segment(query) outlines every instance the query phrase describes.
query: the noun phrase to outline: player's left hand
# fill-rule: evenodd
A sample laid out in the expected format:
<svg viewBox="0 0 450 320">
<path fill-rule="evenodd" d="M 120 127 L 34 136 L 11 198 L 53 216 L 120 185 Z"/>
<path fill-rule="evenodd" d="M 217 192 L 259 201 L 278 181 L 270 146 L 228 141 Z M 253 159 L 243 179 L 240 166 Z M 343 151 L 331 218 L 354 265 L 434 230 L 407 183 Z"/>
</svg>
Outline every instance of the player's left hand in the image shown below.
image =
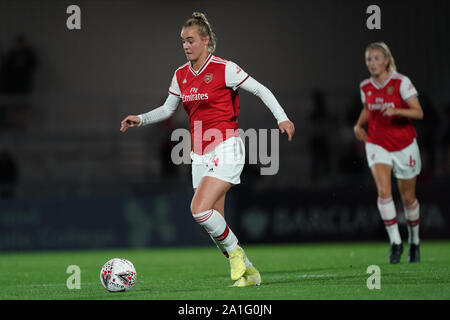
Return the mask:
<svg viewBox="0 0 450 320">
<path fill-rule="evenodd" d="M 288 136 L 288 141 L 292 141 L 292 136 L 293 138 L 295 131 L 295 127 L 294 125 L 291 121 L 287 120 L 280 123 L 279 122 L 279 127 L 281 132 L 284 133 L 286 132 Z"/>
<path fill-rule="evenodd" d="M 384 112 L 383 110 L 383 115 L 386 116 L 394 116 L 398 115 L 398 111 L 400 110 L 394 108 L 388 107 L 389 108 L 385 108 Z"/>
</svg>

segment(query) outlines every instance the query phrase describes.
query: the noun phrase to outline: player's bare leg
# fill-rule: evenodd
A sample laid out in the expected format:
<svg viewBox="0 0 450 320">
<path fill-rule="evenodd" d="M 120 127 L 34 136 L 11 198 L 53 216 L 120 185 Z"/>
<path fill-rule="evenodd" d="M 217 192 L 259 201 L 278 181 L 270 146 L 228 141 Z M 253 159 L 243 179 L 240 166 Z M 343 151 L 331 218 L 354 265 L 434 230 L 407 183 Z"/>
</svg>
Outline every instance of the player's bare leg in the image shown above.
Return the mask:
<svg viewBox="0 0 450 320">
<path fill-rule="evenodd" d="M 217 200 L 213 207 L 216 210 L 224 217 L 224 208 L 225 204 L 226 192 L 221 198 Z M 197 190 L 197 188 L 194 188 L 194 194 Z"/>
<path fill-rule="evenodd" d="M 403 247 L 398 228 L 396 210 L 392 197 L 391 176 L 392 170 L 391 166 L 387 164 L 377 163 L 372 166 L 371 169 L 372 174 L 375 181 L 378 193 L 377 206 L 384 224 L 390 240 L 391 248 L 389 258 L 389 263 L 396 263 L 400 262 L 400 258 L 403 251 Z"/>
<path fill-rule="evenodd" d="M 217 200 L 213 207 L 216 210 L 225 218 L 224 210 L 225 206 L 226 193 L 222 197 Z"/>
<path fill-rule="evenodd" d="M 214 205 L 225 196 L 226 192 L 231 188 L 231 184 L 213 177 L 206 176 L 202 178 L 191 202 L 191 211 L 196 222 L 203 226 L 209 234 L 219 242 L 228 253 L 231 270 L 231 280 L 237 280 L 246 272 L 245 256 L 244 252 L 240 246 L 237 238 L 227 224 L 222 214 L 214 209 Z"/>
<path fill-rule="evenodd" d="M 222 198 L 225 199 L 226 192 L 231 188 L 231 184 L 222 180 L 210 176 L 206 176 L 201 179 L 198 188 L 194 189 L 195 191 L 191 204 L 191 209 L 192 213 L 198 213 L 213 208 Z"/>
<path fill-rule="evenodd" d="M 392 167 L 389 165 L 380 163 L 376 163 L 370 168 L 377 188 L 378 193 L 378 197 L 384 199 L 392 197 L 391 178 Z"/>
<path fill-rule="evenodd" d="M 401 195 L 402 200 L 408 229 L 408 237 L 409 249 L 408 262 L 420 262 L 419 235 L 419 226 L 420 206 L 415 194 L 416 178 L 416 177 L 410 179 L 398 179 L 398 188 Z"/>
</svg>

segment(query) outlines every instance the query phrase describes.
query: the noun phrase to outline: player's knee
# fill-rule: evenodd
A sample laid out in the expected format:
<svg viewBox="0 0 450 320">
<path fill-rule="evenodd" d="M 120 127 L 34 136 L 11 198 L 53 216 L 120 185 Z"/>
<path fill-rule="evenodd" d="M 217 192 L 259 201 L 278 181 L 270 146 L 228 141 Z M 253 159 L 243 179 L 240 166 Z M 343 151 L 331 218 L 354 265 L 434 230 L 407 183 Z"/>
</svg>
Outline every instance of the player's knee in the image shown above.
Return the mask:
<svg viewBox="0 0 450 320">
<path fill-rule="evenodd" d="M 211 205 L 207 205 L 207 204 L 201 201 L 198 201 L 194 200 L 191 202 L 190 211 L 191 209 L 191 214 L 198 214 L 206 211 L 211 210 Z"/>
<path fill-rule="evenodd" d="M 379 198 L 385 199 L 390 198 L 392 197 L 392 193 L 390 188 L 386 187 L 380 187 L 378 190 L 378 194 Z"/>
<path fill-rule="evenodd" d="M 195 203 L 194 205 L 194 201 L 192 201 L 190 207 L 191 214 L 195 214 L 199 213 L 198 211 L 198 207 Z"/>
<path fill-rule="evenodd" d="M 408 207 L 412 206 L 415 202 L 416 201 L 416 197 L 415 197 L 414 193 L 408 193 L 410 192 L 402 194 L 402 201 L 405 206 Z"/>
</svg>

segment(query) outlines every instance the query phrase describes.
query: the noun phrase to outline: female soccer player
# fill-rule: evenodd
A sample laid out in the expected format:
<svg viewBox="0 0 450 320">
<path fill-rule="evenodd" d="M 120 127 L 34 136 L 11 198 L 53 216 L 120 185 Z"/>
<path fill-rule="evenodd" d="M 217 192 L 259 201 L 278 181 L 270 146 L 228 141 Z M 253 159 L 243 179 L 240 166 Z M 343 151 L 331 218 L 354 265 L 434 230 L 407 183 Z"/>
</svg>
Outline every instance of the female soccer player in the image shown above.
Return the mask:
<svg viewBox="0 0 450 320">
<path fill-rule="evenodd" d="M 251 77 L 235 63 L 215 56 L 216 38 L 211 26 L 204 14 L 195 12 L 184 24 L 181 31 L 181 39 L 188 62 L 176 70 L 170 86 L 168 98 L 162 106 L 144 114 L 127 116 L 121 123 L 121 131 L 125 132 L 130 127 L 142 126 L 166 120 L 175 112 L 180 100 L 190 119 L 192 142 L 192 177 L 194 193 L 190 209 L 195 221 L 204 227 L 218 247 L 230 261 L 231 279 L 235 281 L 233 285 L 239 287 L 261 284 L 261 278 L 259 273 L 246 256 L 236 236 L 229 227 L 224 218 L 224 207 L 226 194 L 233 185 L 240 183 L 240 175 L 243 169 L 245 158 L 244 144 L 239 135 L 237 119 L 240 111 L 238 89 L 241 88 L 258 96 L 271 111 L 276 119 L 281 132 L 287 134 L 290 142 L 296 130 L 271 91 Z"/>
<path fill-rule="evenodd" d="M 377 206 L 387 231 L 391 245 L 389 263 L 399 263 L 403 248 L 397 224 L 395 204 L 392 199 L 391 180 L 391 171 L 396 178 L 408 226 L 409 262 L 420 262 L 419 241 L 419 203 L 415 195 L 416 176 L 421 172 L 421 160 L 418 145 L 416 139 L 417 133 L 410 119 L 423 119 L 423 112 L 417 96 L 417 92 L 409 78 L 396 72 L 394 59 L 387 45 L 382 42 L 370 43 L 365 52 L 365 61 L 371 77 L 361 82 L 360 87 L 362 101 L 364 105 L 354 129 L 355 136 L 359 140 L 365 142 L 367 160 L 373 176 L 378 192 Z M 368 133 L 362 128 L 368 122 Z"/>
</svg>

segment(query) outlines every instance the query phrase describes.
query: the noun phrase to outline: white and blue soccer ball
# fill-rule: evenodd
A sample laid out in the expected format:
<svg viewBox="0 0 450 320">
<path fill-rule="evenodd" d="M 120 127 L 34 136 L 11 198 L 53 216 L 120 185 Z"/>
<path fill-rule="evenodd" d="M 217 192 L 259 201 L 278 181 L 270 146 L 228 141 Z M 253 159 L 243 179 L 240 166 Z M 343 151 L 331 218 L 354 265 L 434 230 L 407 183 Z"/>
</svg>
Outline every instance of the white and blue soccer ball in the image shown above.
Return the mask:
<svg viewBox="0 0 450 320">
<path fill-rule="evenodd" d="M 105 263 L 102 268 L 100 272 L 100 280 L 105 289 L 111 292 L 120 292 L 130 290 L 135 284 L 137 279 L 137 275 L 136 270 L 134 266 L 129 260 L 121 258 L 113 258 Z"/>
</svg>

